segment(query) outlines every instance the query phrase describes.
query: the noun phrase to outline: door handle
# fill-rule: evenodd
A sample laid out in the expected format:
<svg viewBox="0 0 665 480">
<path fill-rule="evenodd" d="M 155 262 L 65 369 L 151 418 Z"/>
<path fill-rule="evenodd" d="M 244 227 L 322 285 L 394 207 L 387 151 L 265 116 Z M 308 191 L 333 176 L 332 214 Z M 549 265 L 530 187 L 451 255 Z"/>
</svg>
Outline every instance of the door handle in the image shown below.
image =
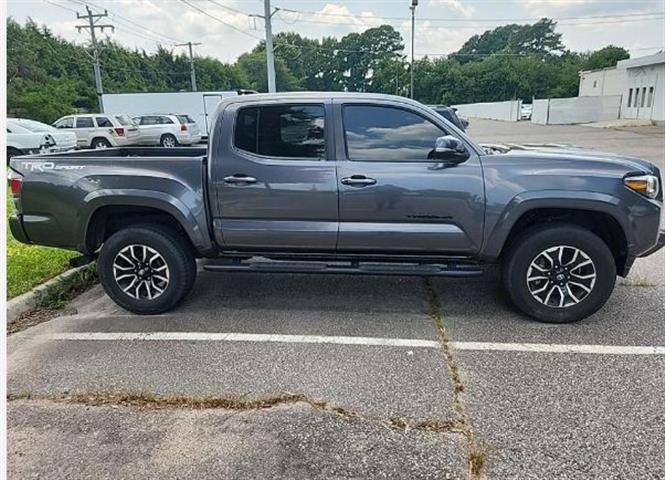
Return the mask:
<svg viewBox="0 0 665 480">
<path fill-rule="evenodd" d="M 364 186 L 376 184 L 377 181 L 375 179 L 367 177 L 363 175 L 353 175 L 350 177 L 346 177 L 342 178 L 341 183 L 345 185 L 356 186 Z"/>
<path fill-rule="evenodd" d="M 224 177 L 224 182 L 234 184 L 249 184 L 256 183 L 256 178 L 248 176 L 244 174 L 235 174 L 231 176 Z"/>
</svg>

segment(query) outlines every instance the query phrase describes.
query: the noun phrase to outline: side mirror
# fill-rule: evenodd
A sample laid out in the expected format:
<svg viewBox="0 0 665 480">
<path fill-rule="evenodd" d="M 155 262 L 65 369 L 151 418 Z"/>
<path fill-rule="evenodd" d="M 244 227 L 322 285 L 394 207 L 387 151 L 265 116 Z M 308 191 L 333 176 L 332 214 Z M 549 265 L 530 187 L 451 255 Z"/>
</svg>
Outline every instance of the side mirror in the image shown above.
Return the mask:
<svg viewBox="0 0 665 480">
<path fill-rule="evenodd" d="M 469 154 L 464 145 L 458 138 L 447 134 L 446 136 L 438 137 L 435 142 L 435 147 L 430 153 L 429 157 L 432 159 L 449 162 L 460 163 L 468 159 L 469 158 Z"/>
</svg>

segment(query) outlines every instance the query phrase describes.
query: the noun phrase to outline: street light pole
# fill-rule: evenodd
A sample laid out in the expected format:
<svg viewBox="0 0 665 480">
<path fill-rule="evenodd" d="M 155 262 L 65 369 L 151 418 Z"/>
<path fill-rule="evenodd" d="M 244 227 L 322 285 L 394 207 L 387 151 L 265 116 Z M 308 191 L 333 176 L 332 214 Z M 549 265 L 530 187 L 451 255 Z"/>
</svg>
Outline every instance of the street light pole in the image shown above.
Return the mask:
<svg viewBox="0 0 665 480">
<path fill-rule="evenodd" d="M 415 9 L 418 4 L 418 0 L 412 0 L 410 9 L 411 11 L 411 57 L 410 80 L 410 98 L 414 99 L 414 55 L 415 33 Z"/>
</svg>

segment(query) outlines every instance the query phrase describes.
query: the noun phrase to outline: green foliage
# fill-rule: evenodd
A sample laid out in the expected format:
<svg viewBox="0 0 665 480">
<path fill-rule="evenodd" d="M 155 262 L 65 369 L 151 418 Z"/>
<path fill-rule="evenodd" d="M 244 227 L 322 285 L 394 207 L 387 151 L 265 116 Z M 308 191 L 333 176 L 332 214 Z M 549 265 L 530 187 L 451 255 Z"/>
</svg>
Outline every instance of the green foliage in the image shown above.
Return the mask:
<svg viewBox="0 0 665 480">
<path fill-rule="evenodd" d="M 629 53 L 626 49 L 612 45 L 609 45 L 590 54 L 583 65 L 583 70 L 591 70 L 615 66 L 618 61 L 629 58 Z"/>
<path fill-rule="evenodd" d="M 545 18 L 531 25 L 505 25 L 471 37 L 460 50 L 447 58 L 417 60 L 415 66 L 415 97 L 425 103 L 460 103 L 520 99 L 573 96 L 578 92 L 579 70 L 609 66 L 628 56 L 626 50 L 611 45 L 595 52 L 581 54 L 565 50 L 554 21 Z M 384 25 L 340 38 L 308 39 L 294 32 L 279 33 L 274 36 L 277 91 L 303 90 L 326 91 L 369 91 L 409 96 L 410 66 L 403 54 L 404 44 L 400 34 L 392 26 Z M 95 111 L 97 107 L 94 88 L 92 58 L 87 50 L 53 35 L 49 30 L 30 21 L 22 26 L 8 18 L 7 23 L 7 96 L 9 112 L 48 122 L 78 110 Z M 190 66 L 187 56 L 161 47 L 153 54 L 125 48 L 112 41 L 104 41 L 101 55 L 103 84 L 105 92 L 135 92 L 186 91 L 190 89 Z M 252 50 L 240 56 L 235 64 L 226 64 L 209 57 L 196 59 L 197 84 L 200 90 L 229 90 L 245 88 L 267 91 L 265 45 L 262 41 Z"/>
<path fill-rule="evenodd" d="M 507 54 L 528 55 L 540 57 L 547 57 L 564 51 L 561 39 L 561 34 L 555 32 L 556 22 L 550 19 L 544 18 L 532 25 L 521 25 L 513 24 L 502 26 L 486 31 L 482 34 L 472 36 L 456 54 L 460 62 L 472 61 L 491 54 Z"/>
</svg>

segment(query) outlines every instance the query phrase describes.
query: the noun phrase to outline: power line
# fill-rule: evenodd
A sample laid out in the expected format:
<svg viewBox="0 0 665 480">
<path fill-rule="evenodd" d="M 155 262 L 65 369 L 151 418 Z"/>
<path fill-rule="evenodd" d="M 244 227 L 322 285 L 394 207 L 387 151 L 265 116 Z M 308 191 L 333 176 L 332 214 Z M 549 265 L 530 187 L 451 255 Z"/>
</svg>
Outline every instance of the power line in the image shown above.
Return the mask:
<svg viewBox="0 0 665 480">
<path fill-rule="evenodd" d="M 217 17 L 194 5 L 187 0 L 180 0 L 181 2 L 214 20 L 219 22 L 240 33 L 258 40 L 263 40 L 263 39 L 250 33 L 235 26 Z"/>
<path fill-rule="evenodd" d="M 529 21 L 538 21 L 544 17 L 540 17 L 502 18 L 472 18 L 461 19 L 434 17 L 422 17 L 418 20 L 422 22 L 427 21 L 462 22 L 489 22 L 493 23 L 498 22 Z M 584 20 L 598 18 L 613 18 L 620 19 L 628 17 L 664 15 L 663 11 L 657 12 L 649 12 L 621 14 L 591 15 L 580 17 L 557 17 L 555 21 L 564 20 Z M 307 15 L 329 17 L 356 18 L 360 15 L 309 11 L 285 8 L 280 8 L 282 11 Z M 411 17 L 397 16 L 383 16 L 375 19 L 376 21 L 387 20 L 397 20 L 408 21 Z M 220 5 L 212 0 L 208 0 L 214 3 Z"/>
<path fill-rule="evenodd" d="M 173 38 L 150 29 L 141 24 L 120 15 L 109 10 L 109 14 L 115 18 L 116 22 L 120 22 L 123 26 L 122 31 L 157 43 L 167 43 L 166 40 L 170 43 L 176 43 L 180 41 Z M 99 6 L 94 4 L 93 2 L 80 0 L 66 0 L 72 3 L 85 6 L 90 5 L 101 10 Z M 148 35 L 144 32 L 150 32 L 158 36 Z M 142 30 L 136 30 L 136 27 L 140 28 Z"/>
</svg>

